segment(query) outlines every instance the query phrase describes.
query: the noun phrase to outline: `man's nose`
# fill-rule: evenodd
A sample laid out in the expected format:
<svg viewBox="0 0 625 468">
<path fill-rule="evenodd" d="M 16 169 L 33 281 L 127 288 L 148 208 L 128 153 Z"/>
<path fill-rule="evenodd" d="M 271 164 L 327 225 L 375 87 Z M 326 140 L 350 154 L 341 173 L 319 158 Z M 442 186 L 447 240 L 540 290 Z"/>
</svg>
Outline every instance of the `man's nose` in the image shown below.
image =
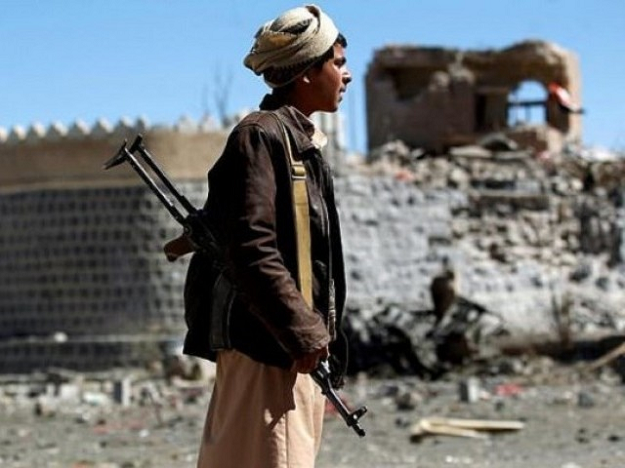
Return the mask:
<svg viewBox="0 0 625 468">
<path fill-rule="evenodd" d="M 346 69 L 343 75 L 343 82 L 346 84 L 350 83 L 352 80 L 352 76 L 350 71 Z"/>
</svg>

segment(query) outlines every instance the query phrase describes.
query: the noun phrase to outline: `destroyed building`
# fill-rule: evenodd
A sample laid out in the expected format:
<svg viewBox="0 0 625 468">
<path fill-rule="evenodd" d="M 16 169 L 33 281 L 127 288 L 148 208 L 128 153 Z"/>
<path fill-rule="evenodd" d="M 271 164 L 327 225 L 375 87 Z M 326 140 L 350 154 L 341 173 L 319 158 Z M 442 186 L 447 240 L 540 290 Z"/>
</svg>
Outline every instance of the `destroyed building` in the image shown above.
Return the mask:
<svg viewBox="0 0 625 468">
<path fill-rule="evenodd" d="M 472 143 L 485 134 L 501 131 L 524 147 L 532 146 L 538 151 L 547 149 L 559 151 L 565 141 L 580 141 L 582 129 L 578 106 L 581 101 L 581 81 L 578 61 L 575 54 L 551 43 L 540 41 L 525 41 L 500 50 L 467 50 L 412 46 L 388 46 L 376 51 L 366 73 L 367 127 L 369 148 L 373 149 L 389 141 L 400 140 L 410 146 L 442 151 L 452 146 Z M 512 115 L 535 109 L 543 112 L 543 122 L 538 126 L 524 125 L 523 118 L 515 120 Z M 544 95 L 521 100 L 515 92 L 526 83 L 538 84 Z"/>
</svg>

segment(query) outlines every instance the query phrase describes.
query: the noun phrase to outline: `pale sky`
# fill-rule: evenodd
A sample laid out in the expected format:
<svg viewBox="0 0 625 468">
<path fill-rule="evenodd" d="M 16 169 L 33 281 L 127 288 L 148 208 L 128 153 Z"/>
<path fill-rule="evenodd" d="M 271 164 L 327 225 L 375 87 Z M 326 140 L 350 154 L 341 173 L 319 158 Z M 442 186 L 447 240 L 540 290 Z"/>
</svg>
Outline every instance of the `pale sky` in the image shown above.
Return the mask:
<svg viewBox="0 0 625 468">
<path fill-rule="evenodd" d="M 304 4 L 292 1 L 202 0 L 0 0 L 0 126 L 9 131 L 15 124 L 26 128 L 36 122 L 46 126 L 56 121 L 68 126 L 77 119 L 92 125 L 99 117 L 114 123 L 123 117 L 145 117 L 151 123 L 173 124 L 183 115 L 198 120 L 206 110 L 216 115 L 214 95 L 220 78 L 231 82 L 228 110 L 233 113 L 245 108 L 255 108 L 267 89 L 261 80 L 242 66 L 242 59 L 251 46 L 254 33 L 261 24 L 287 9 Z M 582 75 L 582 106 L 588 111 L 583 118 L 585 144 L 623 150 L 625 143 L 625 0 L 387 0 L 317 0 L 317 4 L 329 14 L 348 39 L 347 58 L 354 79 L 342 107 L 349 128 L 347 136 L 350 148 L 362 151 L 366 147 L 364 89 L 364 76 L 375 49 L 391 44 L 437 45 L 465 49 L 501 48 L 526 39 L 544 39 L 578 53 Z"/>
</svg>

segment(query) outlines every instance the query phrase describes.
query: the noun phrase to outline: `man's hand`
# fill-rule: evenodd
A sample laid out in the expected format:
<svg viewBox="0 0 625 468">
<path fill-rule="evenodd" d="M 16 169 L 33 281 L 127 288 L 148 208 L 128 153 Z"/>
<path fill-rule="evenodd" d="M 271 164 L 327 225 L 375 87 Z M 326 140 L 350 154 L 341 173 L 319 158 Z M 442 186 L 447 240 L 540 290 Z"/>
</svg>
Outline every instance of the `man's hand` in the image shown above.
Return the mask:
<svg viewBox="0 0 625 468">
<path fill-rule="evenodd" d="M 186 234 L 181 234 L 180 236 L 166 243 L 163 249 L 166 255 L 167 259 L 171 262 L 176 260 L 182 256 L 187 254 L 196 250 L 196 247 L 190 239 Z"/>
<path fill-rule="evenodd" d="M 325 347 L 307 354 L 298 359 L 294 360 L 291 370 L 295 372 L 302 373 L 306 374 L 312 372 L 318 365 L 320 361 L 329 357 L 329 350 L 328 346 Z"/>
</svg>

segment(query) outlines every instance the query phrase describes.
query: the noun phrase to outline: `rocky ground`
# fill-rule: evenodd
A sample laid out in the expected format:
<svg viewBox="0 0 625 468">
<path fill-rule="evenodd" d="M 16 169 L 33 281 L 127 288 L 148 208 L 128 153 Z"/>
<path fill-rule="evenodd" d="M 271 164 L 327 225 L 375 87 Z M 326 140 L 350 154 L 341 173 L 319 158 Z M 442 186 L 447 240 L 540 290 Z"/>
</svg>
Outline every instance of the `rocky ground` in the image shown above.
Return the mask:
<svg viewBox="0 0 625 468">
<path fill-rule="evenodd" d="M 352 405 L 366 404 L 370 411 L 360 420 L 368 435 L 362 439 L 347 428 L 334 412 L 328 411 L 323 444 L 317 468 L 453 467 L 540 468 L 620 468 L 625 466 L 625 387 L 617 373 L 606 367 L 588 374 L 579 364 L 564 366 L 544 358 L 517 358 L 498 368 L 464 369 L 435 382 L 425 382 L 412 377 L 373 378 L 362 375 L 351 379 L 341 395 Z M 74 468 L 182 468 L 195 466 L 196 452 L 209 396 L 206 382 L 177 381 L 173 383 L 120 371 L 117 375 L 62 377 L 57 376 L 4 377 L 0 390 L 0 466 L 15 468 L 53 467 Z M 410 436 L 418 422 L 431 417 L 523 422 L 523 428 L 502 433 L 479 431 L 480 438 L 423 434 L 418 438 Z M 472 391 L 468 393 L 460 391 L 466 383 Z M 124 387 L 131 376 L 133 385 Z M 115 402 L 127 399 L 126 406 Z"/>
</svg>

